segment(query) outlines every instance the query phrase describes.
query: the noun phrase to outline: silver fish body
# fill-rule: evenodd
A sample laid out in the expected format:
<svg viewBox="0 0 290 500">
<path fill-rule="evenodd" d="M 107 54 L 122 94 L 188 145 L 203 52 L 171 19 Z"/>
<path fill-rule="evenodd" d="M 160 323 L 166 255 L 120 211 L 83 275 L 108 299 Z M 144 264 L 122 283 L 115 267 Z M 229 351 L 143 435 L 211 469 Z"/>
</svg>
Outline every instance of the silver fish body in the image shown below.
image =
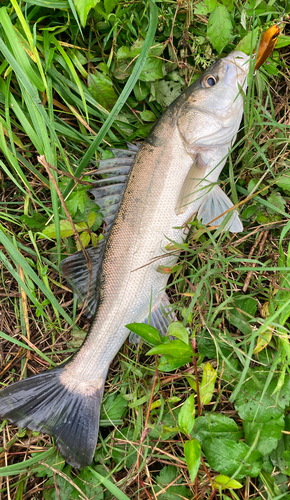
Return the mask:
<svg viewBox="0 0 290 500">
<path fill-rule="evenodd" d="M 129 174 L 124 193 L 102 254 L 102 263 L 93 280 L 94 300 L 98 306 L 88 334 L 81 348 L 70 360 L 56 368 L 12 385 L 0 392 L 0 415 L 24 427 L 47 432 L 53 435 L 64 458 L 75 467 L 83 467 L 91 463 L 97 439 L 100 408 L 104 385 L 109 365 L 128 335 L 127 323 L 148 321 L 150 307 L 159 320 L 160 328 L 166 330 L 169 321 L 161 319 L 161 306 L 169 303 L 165 290 L 169 275 L 156 272 L 158 265 L 173 265 L 178 257 L 167 252 L 165 247 L 170 241 L 181 242 L 186 238 L 186 222 L 197 212 L 200 219 L 205 223 L 220 224 L 224 218 L 223 213 L 233 205 L 216 183 L 239 128 L 243 112 L 243 99 L 240 89 L 247 90 L 248 56 L 239 52 L 235 52 L 216 63 L 176 99 L 161 117 L 139 150 Z M 82 279 L 85 263 L 81 255 L 76 260 L 70 259 L 71 278 L 75 280 L 76 288 Z M 238 232 L 243 227 L 234 209 L 227 228 Z M 74 277 L 74 267 L 78 271 Z"/>
</svg>

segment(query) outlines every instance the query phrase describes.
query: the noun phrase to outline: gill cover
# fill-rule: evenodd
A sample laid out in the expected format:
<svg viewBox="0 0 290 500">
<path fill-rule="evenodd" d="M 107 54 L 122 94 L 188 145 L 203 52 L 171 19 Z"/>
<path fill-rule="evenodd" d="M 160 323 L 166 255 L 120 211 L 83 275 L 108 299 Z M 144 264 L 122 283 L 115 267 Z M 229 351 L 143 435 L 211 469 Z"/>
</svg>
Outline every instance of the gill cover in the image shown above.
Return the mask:
<svg viewBox="0 0 290 500">
<path fill-rule="evenodd" d="M 185 146 L 189 153 L 195 153 L 198 148 L 209 149 L 228 144 L 230 146 L 239 128 L 243 112 L 243 92 L 245 92 L 247 87 L 247 77 L 249 69 L 249 57 L 242 52 L 237 51 L 231 53 L 226 57 L 215 63 L 199 80 L 194 83 L 194 95 L 186 101 L 181 108 L 177 118 L 178 128 L 180 133 L 184 140 Z M 215 83 L 210 85 L 207 84 L 211 80 Z"/>
</svg>

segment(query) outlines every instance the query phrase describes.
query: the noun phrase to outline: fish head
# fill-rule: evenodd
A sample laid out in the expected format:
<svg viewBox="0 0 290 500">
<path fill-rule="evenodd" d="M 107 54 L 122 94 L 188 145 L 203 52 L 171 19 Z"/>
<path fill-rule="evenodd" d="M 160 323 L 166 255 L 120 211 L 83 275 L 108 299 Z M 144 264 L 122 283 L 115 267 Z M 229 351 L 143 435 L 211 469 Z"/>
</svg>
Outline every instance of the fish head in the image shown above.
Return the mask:
<svg viewBox="0 0 290 500">
<path fill-rule="evenodd" d="M 220 59 L 215 63 L 197 80 L 185 91 L 184 103 L 180 109 L 178 117 L 178 124 L 179 130 L 186 144 L 188 151 L 205 147 L 223 145 L 231 142 L 238 130 L 243 112 L 243 95 L 247 87 L 247 80 L 249 69 L 250 58 L 242 52 L 234 51 L 224 58 Z"/>
</svg>

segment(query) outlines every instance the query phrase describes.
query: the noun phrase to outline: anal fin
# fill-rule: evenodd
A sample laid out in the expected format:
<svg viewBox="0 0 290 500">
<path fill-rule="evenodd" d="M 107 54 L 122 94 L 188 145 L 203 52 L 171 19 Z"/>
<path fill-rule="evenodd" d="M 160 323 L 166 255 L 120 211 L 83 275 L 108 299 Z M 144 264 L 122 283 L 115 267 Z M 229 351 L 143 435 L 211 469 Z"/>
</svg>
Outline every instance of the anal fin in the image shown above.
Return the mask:
<svg viewBox="0 0 290 500">
<path fill-rule="evenodd" d="M 161 297 L 159 296 L 155 303 L 152 305 L 150 317 L 149 314 L 142 318 L 137 318 L 136 321 L 141 323 L 150 324 L 150 326 L 155 327 L 159 331 L 162 336 L 166 335 L 168 327 L 176 318 L 175 312 L 172 309 L 172 305 L 169 300 L 168 296 L 165 292 Z M 129 336 L 129 341 L 134 344 L 138 344 L 141 338 L 137 335 L 132 332 Z"/>
<path fill-rule="evenodd" d="M 201 203 L 197 216 L 198 220 L 205 224 L 217 226 L 221 225 L 226 216 L 225 212 L 230 208 L 233 207 L 233 203 L 218 185 L 214 185 L 210 191 L 205 195 Z M 225 228 L 227 230 L 234 233 L 243 231 L 243 226 L 238 214 L 237 210 L 233 210 L 232 215 Z"/>
</svg>

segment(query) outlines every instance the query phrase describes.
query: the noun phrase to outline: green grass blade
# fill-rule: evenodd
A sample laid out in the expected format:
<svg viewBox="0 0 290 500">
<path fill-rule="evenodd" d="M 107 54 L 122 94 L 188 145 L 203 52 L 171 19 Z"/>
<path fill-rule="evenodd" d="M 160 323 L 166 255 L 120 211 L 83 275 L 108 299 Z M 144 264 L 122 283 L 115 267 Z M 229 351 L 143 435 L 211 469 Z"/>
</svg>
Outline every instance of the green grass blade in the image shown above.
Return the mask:
<svg viewBox="0 0 290 500">
<path fill-rule="evenodd" d="M 102 475 L 98 473 L 90 467 L 88 467 L 88 469 L 100 482 L 102 484 L 119 500 L 130 500 L 118 487 L 106 478 L 102 476 Z"/>
<path fill-rule="evenodd" d="M 126 102 L 137 81 L 145 62 L 152 43 L 153 41 L 157 26 L 158 18 L 158 9 L 156 5 L 149 1 L 150 11 L 150 19 L 148 32 L 143 45 L 142 49 L 135 65 L 133 71 L 116 103 L 92 144 L 87 151 L 78 167 L 74 173 L 75 177 L 79 177 L 87 166 L 90 160 L 113 123 L 116 117 Z M 74 183 L 72 180 L 63 192 L 64 198 L 68 195 L 73 187 Z"/>
<path fill-rule="evenodd" d="M 0 477 L 16 475 L 20 474 L 24 472 L 33 465 L 38 463 L 41 461 L 45 460 L 53 453 L 54 449 L 52 446 L 50 449 L 42 453 L 36 453 L 36 456 L 32 458 L 19 463 L 14 464 L 6 467 L 2 467 L 0 470 Z"/>
<path fill-rule="evenodd" d="M 17 262 L 28 275 L 42 291 L 47 298 L 51 303 L 57 310 L 66 320 L 70 324 L 72 324 L 72 320 L 63 309 L 55 298 L 51 291 L 47 289 L 47 288 L 34 271 L 23 256 L 21 254 L 15 247 L 10 240 L 6 235 L 3 227 L 0 223 L 0 241 L 6 250 L 9 254 L 13 262 Z"/>
</svg>

